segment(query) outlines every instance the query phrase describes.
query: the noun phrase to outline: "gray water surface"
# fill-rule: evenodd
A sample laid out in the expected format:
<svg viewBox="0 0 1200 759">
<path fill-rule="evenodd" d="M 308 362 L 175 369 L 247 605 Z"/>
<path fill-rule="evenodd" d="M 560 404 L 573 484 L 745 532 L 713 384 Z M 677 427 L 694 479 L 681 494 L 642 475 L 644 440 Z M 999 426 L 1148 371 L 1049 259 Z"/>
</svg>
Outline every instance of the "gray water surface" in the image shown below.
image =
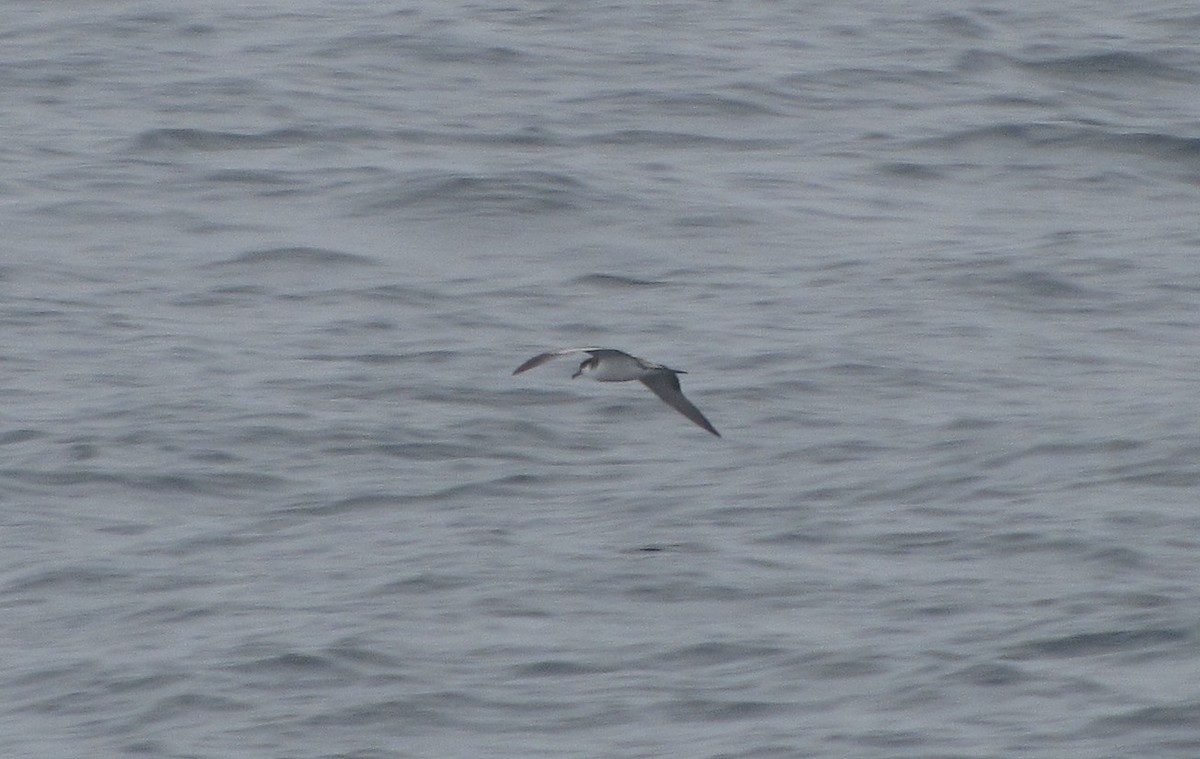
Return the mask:
<svg viewBox="0 0 1200 759">
<path fill-rule="evenodd" d="M 0 753 L 10 757 L 1111 757 L 1200 755 L 1200 265 L 1200 15 L 1176 3 L 1023 5 L 711 3 L 166 3 L 12 4 L 0 22 L 0 231 L 0 546 Z M 606 344 L 686 371 L 683 388 L 725 436 L 712 438 L 637 385 L 570 381 L 570 359 L 513 377 L 515 366 L 545 348 Z"/>
</svg>

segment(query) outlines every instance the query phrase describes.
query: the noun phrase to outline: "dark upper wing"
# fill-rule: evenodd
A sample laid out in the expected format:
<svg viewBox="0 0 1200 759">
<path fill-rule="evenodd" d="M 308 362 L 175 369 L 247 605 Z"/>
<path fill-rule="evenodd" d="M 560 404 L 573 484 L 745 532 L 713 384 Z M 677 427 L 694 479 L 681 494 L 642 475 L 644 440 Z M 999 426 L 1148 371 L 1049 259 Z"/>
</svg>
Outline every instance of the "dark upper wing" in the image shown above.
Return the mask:
<svg viewBox="0 0 1200 759">
<path fill-rule="evenodd" d="M 675 373 L 669 370 L 656 372 L 641 378 L 640 381 L 665 402 L 696 424 L 719 438 L 720 434 L 700 411 L 682 394 L 678 378 Z"/>
<path fill-rule="evenodd" d="M 595 348 L 568 348 L 539 354 L 531 358 L 518 367 L 513 373 L 515 375 L 539 366 L 561 356 L 573 353 L 590 353 L 596 350 Z"/>
</svg>

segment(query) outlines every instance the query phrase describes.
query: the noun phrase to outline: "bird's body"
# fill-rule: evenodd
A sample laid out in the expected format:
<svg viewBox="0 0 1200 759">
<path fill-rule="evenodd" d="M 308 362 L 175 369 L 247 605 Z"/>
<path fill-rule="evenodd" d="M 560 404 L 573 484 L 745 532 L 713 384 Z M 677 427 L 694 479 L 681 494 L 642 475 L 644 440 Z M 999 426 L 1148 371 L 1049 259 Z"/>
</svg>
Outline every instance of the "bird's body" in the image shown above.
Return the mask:
<svg viewBox="0 0 1200 759">
<path fill-rule="evenodd" d="M 719 433 L 707 419 L 682 393 L 677 375 L 685 372 L 647 361 L 615 349 L 590 347 L 561 349 L 540 354 L 530 359 L 517 368 L 512 374 L 518 374 L 541 365 L 555 358 L 571 354 L 586 353 L 589 357 L 583 360 L 572 377 L 588 376 L 597 381 L 610 382 L 639 380 L 661 399 L 696 424 L 719 438 Z"/>
</svg>

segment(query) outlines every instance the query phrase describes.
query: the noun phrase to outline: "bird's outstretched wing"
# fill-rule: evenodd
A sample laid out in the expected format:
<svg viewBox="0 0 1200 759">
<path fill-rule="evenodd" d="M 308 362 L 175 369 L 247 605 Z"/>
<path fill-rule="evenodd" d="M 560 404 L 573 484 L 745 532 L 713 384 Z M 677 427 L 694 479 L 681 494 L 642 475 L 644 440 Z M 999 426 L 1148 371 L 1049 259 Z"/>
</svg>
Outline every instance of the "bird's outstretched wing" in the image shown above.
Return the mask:
<svg viewBox="0 0 1200 759">
<path fill-rule="evenodd" d="M 561 356 L 580 353 L 589 353 L 601 349 L 593 347 L 586 347 L 584 348 L 569 348 L 546 352 L 537 355 L 531 358 L 519 366 L 513 373 L 515 375 L 537 367 L 549 361 Z"/>
<path fill-rule="evenodd" d="M 666 370 L 641 377 L 640 381 L 665 402 L 693 422 L 719 438 L 720 434 L 707 419 L 682 393 L 678 376 L 671 370 Z"/>
</svg>

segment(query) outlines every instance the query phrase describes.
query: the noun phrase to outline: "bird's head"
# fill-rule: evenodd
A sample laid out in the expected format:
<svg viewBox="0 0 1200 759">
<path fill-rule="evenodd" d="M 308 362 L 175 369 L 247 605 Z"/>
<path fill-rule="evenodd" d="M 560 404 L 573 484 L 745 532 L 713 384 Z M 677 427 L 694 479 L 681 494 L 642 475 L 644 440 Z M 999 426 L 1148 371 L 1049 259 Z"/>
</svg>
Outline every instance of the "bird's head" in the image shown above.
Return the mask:
<svg viewBox="0 0 1200 759">
<path fill-rule="evenodd" d="M 593 356 L 581 362 L 578 369 L 571 377 L 573 379 L 577 378 L 584 374 L 594 370 L 598 364 L 598 359 Z"/>
</svg>

